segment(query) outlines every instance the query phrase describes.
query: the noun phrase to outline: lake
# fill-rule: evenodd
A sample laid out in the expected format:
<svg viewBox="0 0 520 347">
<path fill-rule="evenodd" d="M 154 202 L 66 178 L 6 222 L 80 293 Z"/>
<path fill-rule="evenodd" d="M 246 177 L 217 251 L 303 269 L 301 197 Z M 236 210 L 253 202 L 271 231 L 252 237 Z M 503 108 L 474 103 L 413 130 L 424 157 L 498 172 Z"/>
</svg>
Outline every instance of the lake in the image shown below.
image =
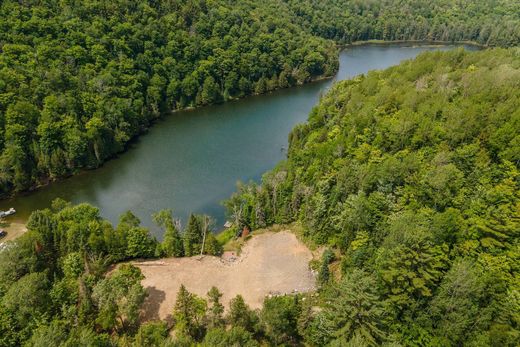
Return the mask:
<svg viewBox="0 0 520 347">
<path fill-rule="evenodd" d="M 216 218 L 218 230 L 225 221 L 224 210 L 221 204 L 235 189 L 237 181 L 259 180 L 262 174 L 272 168 L 281 160 L 285 158 L 289 132 L 296 124 L 305 122 L 310 111 L 334 80 L 347 79 L 370 70 L 386 68 L 427 50 L 450 49 L 455 46 L 367 45 L 348 48 L 340 52 L 340 68 L 334 79 L 317 82 L 264 95 L 248 97 L 237 101 L 185 111 L 176 112 L 162 119 L 130 146 L 129 150 L 95 170 L 88 171 L 62 181 L 53 183 L 37 191 L 8 200 L 0 201 L 0 211 L 13 207 L 19 212 L 10 220 L 24 221 L 33 210 L 49 207 L 52 200 L 59 197 L 74 203 L 87 202 L 100 208 L 102 216 L 116 223 L 119 215 L 129 209 L 141 219 L 145 226 L 153 226 L 151 213 L 168 207 L 185 222 L 190 212 L 208 214 Z M 152 227 L 152 233 L 161 238 L 159 229 Z M 468 49 L 477 49 L 470 46 L 464 46 Z"/>
</svg>

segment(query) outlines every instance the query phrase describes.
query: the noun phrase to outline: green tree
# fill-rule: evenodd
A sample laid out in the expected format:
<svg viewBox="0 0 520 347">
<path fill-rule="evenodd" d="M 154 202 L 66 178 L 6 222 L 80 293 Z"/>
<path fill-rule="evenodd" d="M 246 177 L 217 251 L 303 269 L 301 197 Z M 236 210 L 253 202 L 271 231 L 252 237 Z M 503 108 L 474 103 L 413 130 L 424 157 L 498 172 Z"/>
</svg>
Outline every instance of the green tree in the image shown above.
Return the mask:
<svg viewBox="0 0 520 347">
<path fill-rule="evenodd" d="M 128 230 L 127 235 L 127 241 L 126 256 L 130 258 L 138 258 L 140 257 L 145 258 L 154 257 L 157 241 L 149 235 L 148 229 L 141 227 L 133 227 Z"/>
<path fill-rule="evenodd" d="M 12 285 L 2 298 L 1 304 L 13 318 L 16 323 L 21 335 L 26 337 L 30 335 L 30 331 L 35 327 L 37 321 L 43 318 L 46 313 L 50 311 L 49 282 L 45 274 L 36 272 L 25 275 Z"/>
<path fill-rule="evenodd" d="M 7 311 L 3 305 L 0 305 L 0 345 L 5 346 L 15 346 L 20 345 L 21 338 L 19 329 L 17 328 L 16 323 L 14 319 L 12 314 Z"/>
<path fill-rule="evenodd" d="M 206 309 L 206 301 L 187 291 L 183 284 L 181 286 L 177 294 L 177 297 L 173 312 L 173 315 L 175 323 L 175 329 L 179 334 L 189 336 L 196 339 L 203 336 L 204 330 L 203 320 L 204 320 Z"/>
<path fill-rule="evenodd" d="M 377 292 L 377 283 L 373 276 L 361 270 L 355 270 L 351 273 L 347 274 L 327 297 L 327 304 L 324 311 L 316 316 L 312 325 L 317 334 L 313 338 L 315 343 L 325 343 L 334 340 L 339 340 L 335 343 L 345 343 L 355 338 L 361 338 L 369 345 L 378 345 L 384 340 L 386 335 L 385 331 L 388 314 Z"/>
<path fill-rule="evenodd" d="M 183 238 L 184 250 L 185 256 L 192 256 L 197 254 L 200 252 L 203 236 L 203 232 L 202 228 L 201 219 L 197 215 L 191 214 L 189 218 L 188 223 L 184 231 Z"/>
<path fill-rule="evenodd" d="M 67 340 L 68 335 L 67 322 L 58 320 L 54 320 L 49 324 L 40 326 L 36 329 L 34 331 L 27 345 L 33 347 L 45 347 L 50 345 L 57 346 L 64 344 Z"/>
<path fill-rule="evenodd" d="M 247 305 L 241 295 L 238 295 L 232 299 L 231 298 L 229 312 L 226 318 L 229 324 L 235 327 L 240 327 L 250 332 L 255 332 L 256 326 L 258 322 L 258 318 L 254 312 Z"/>
<path fill-rule="evenodd" d="M 401 309 L 414 304 L 416 301 L 433 296 L 432 291 L 442 278 L 448 264 L 447 249 L 446 245 L 434 245 L 426 232 L 416 225 L 420 223 L 414 216 L 406 214 L 395 219 L 391 230 L 396 230 L 386 239 L 386 247 L 382 249 L 378 257 L 378 273 L 387 290 L 388 299 Z"/>
<path fill-rule="evenodd" d="M 129 264 L 122 264 L 115 272 L 97 283 L 93 290 L 92 297 L 99 311 L 96 321 L 103 329 L 108 330 L 114 329 L 118 330 L 132 328 L 138 321 L 140 308 L 146 296 L 146 293 L 140 282 L 144 278 L 139 268 Z"/>
<path fill-rule="evenodd" d="M 135 341 L 133 346 L 138 347 L 159 347 L 163 346 L 168 336 L 168 330 L 166 322 L 159 321 L 161 322 L 149 322 L 141 325 L 135 337 Z"/>
<path fill-rule="evenodd" d="M 77 252 L 73 252 L 66 255 L 63 261 L 63 272 L 65 277 L 72 278 L 78 278 L 84 271 L 84 260 L 81 255 Z"/>
<path fill-rule="evenodd" d="M 440 343 L 448 346 L 451 345 L 455 346 L 463 343 L 476 331 L 482 330 L 490 312 L 488 307 L 480 306 L 487 301 L 485 297 L 486 283 L 486 277 L 479 265 L 467 259 L 458 259 L 454 264 L 441 283 L 439 293 L 432 301 L 429 310 L 429 315 L 434 327 L 437 331 L 436 335 L 441 337 Z"/>
<path fill-rule="evenodd" d="M 259 346 L 259 343 L 255 341 L 251 333 L 247 331 L 240 327 L 232 327 L 228 332 L 223 328 L 217 328 L 209 330 L 205 336 L 201 346 L 208 347 L 220 347 L 237 346 L 252 347 Z"/>
<path fill-rule="evenodd" d="M 162 255 L 169 257 L 179 257 L 183 255 L 183 242 L 180 234 L 178 229 L 180 223 L 172 217 L 172 210 L 162 210 L 152 215 L 153 221 L 159 226 L 165 230 L 163 240 L 160 246 Z"/>
<path fill-rule="evenodd" d="M 223 312 L 224 314 L 224 306 L 220 302 L 222 295 L 217 288 L 213 286 L 207 294 L 209 303 L 208 311 L 206 315 L 208 320 L 207 324 L 209 329 L 221 327 L 224 325 Z"/>
<path fill-rule="evenodd" d="M 297 297 L 285 296 L 274 296 L 273 298 L 265 298 L 260 316 L 261 323 L 266 334 L 275 345 L 288 344 L 295 344 L 300 338 L 298 331 L 298 320 L 301 310 L 300 304 Z"/>
<path fill-rule="evenodd" d="M 327 249 L 323 252 L 322 257 L 322 262 L 320 270 L 318 275 L 318 279 L 321 284 L 324 284 L 328 282 L 330 278 L 330 272 L 329 267 L 330 263 L 334 260 L 334 253 L 329 249 Z"/>
</svg>

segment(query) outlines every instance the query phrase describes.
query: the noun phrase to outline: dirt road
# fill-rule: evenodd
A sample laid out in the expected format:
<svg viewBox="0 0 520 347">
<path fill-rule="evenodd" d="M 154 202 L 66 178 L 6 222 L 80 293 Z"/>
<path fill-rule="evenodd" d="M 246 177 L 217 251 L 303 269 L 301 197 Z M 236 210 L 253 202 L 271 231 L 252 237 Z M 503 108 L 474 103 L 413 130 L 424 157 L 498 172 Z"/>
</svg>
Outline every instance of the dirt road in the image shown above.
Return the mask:
<svg viewBox="0 0 520 347">
<path fill-rule="evenodd" d="M 308 264 L 312 257 L 311 251 L 297 239 L 295 235 L 286 231 L 275 233 L 267 233 L 255 236 L 245 244 L 239 257 L 228 256 L 221 258 L 212 256 L 183 258 L 171 258 L 145 262 L 133 263 L 141 269 L 145 277 L 142 283 L 149 294 L 144 306 L 144 320 L 159 319 L 167 319 L 172 311 L 180 285 L 184 284 L 189 291 L 204 297 L 212 286 L 216 286 L 223 293 L 222 302 L 227 308 L 230 299 L 239 294 L 243 296 L 247 304 L 253 308 L 260 308 L 266 295 L 273 293 L 290 293 L 294 291 L 303 292 L 315 289 L 315 279 L 309 268 Z"/>
</svg>

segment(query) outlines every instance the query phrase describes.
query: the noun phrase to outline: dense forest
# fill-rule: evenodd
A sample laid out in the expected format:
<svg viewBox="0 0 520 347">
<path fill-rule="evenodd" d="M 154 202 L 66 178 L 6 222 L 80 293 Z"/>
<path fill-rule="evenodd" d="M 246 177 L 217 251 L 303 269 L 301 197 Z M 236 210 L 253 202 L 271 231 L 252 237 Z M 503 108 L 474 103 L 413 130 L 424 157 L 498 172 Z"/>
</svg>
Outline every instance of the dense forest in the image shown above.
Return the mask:
<svg viewBox="0 0 520 347">
<path fill-rule="evenodd" d="M 55 1 L 3 1 L 0 7 L 0 149 L 0 195 L 18 191 L 73 173 L 76 169 L 97 167 L 108 158 L 123 150 L 128 141 L 148 127 L 152 121 L 170 110 L 213 103 L 299 84 L 324 76 L 332 76 L 338 67 L 337 50 L 333 42 L 313 36 L 292 23 L 296 20 L 279 1 L 226 1 Z"/>
<path fill-rule="evenodd" d="M 517 0 L 323 0 L 252 0 L 88 1 L 66 0 L 3 0 L 0 9 L 0 198 L 95 166 L 124 150 L 127 143 L 171 110 L 217 103 L 332 76 L 338 68 L 338 46 L 362 40 L 471 41 L 496 48 L 471 53 L 463 50 L 424 53 L 416 59 L 335 84 L 312 111 L 307 122 L 291 131 L 288 158 L 256 183 L 239 184 L 238 191 L 224 203 L 235 228 L 255 228 L 292 223 L 307 243 L 325 248 L 319 265 L 317 294 L 267 297 L 261 310 L 251 310 L 238 295 L 225 313 L 218 288 L 211 289 L 203 299 L 181 287 L 172 312 L 172 322 L 140 322 L 140 308 L 146 297 L 139 268 L 128 264 L 131 259 L 221 254 L 226 235 L 214 236 L 210 217 L 192 214 L 183 229 L 170 210 L 158 211 L 152 219 L 165 234 L 158 242 L 131 212 L 124 213 L 116 226 L 101 217 L 98 209 L 87 204 L 72 205 L 57 199 L 49 209 L 32 212 L 24 235 L 0 248 L 0 346 L 327 346 L 518 346 L 520 342 L 520 47 L 520 16 Z"/>
<path fill-rule="evenodd" d="M 511 46 L 520 43 L 520 14 L 515 0 L 418 1 L 414 0 L 358 1 L 334 0 L 320 1 L 246 0 L 237 2 L 228 0 L 114 1 L 76 1 L 72 0 L 24 1 L 4 0 L 0 5 L 0 149 L 0 197 L 4 197 L 74 173 L 85 168 L 95 168 L 124 149 L 130 140 L 148 128 L 155 119 L 173 110 L 215 103 L 303 83 L 319 78 L 332 76 L 338 68 L 338 44 L 371 39 L 394 40 L 411 40 L 472 41 L 491 46 Z"/>
<path fill-rule="evenodd" d="M 298 17 L 300 25 L 309 29 L 313 34 L 336 41 L 343 44 L 358 41 L 375 40 L 454 41 L 470 41 L 489 46 L 517 46 L 520 42 L 520 14 L 517 1 L 511 0 L 350 0 L 311 0 L 305 1 L 287 0 L 290 8 Z"/>
<path fill-rule="evenodd" d="M 307 123 L 296 127 L 291 133 L 288 159 L 263 177 L 261 185 L 243 184 L 227 204 L 231 216 L 241 224 L 256 228 L 276 223 L 296 222 L 302 225 L 304 236 L 309 242 L 330 247 L 323 257 L 320 274 L 322 310 L 311 313 L 305 331 L 298 338 L 311 345 L 360 346 L 392 342 L 405 346 L 517 346 L 520 341 L 519 250 L 520 224 L 520 49 L 493 49 L 472 53 L 462 50 L 428 53 L 384 71 L 376 71 L 336 84 L 311 113 Z"/>
<path fill-rule="evenodd" d="M 130 211 L 122 215 L 116 227 L 101 218 L 98 209 L 87 204 L 73 206 L 61 200 L 54 201 L 51 209 L 33 212 L 27 224 L 29 231 L 0 252 L 0 346 L 257 346 L 262 345 L 357 346 L 517 346 L 520 340 L 519 252 L 520 210 L 520 51 L 516 48 L 467 52 L 463 50 L 424 53 L 415 59 L 383 71 L 375 71 L 335 85 L 310 114 L 308 123 L 299 126 L 291 132 L 288 159 L 263 177 L 261 185 L 245 184 L 225 203 L 236 226 L 256 228 L 276 223 L 294 223 L 306 241 L 326 248 L 317 267 L 319 287 L 317 296 L 303 294 L 266 298 L 262 310 L 251 310 L 240 296 L 235 297 L 225 313 L 218 288 L 212 288 L 204 299 L 180 288 L 175 305 L 171 308 L 173 324 L 162 321 L 140 322 L 139 313 L 146 296 L 140 270 L 130 264 L 111 265 L 133 259 L 201 254 L 201 235 L 207 235 L 203 253 L 217 255 L 222 252 L 222 238 L 213 236 L 209 217 L 192 215 L 183 229 L 168 209 L 152 215 L 155 223 L 165 231 L 162 243 L 155 240 Z"/>
<path fill-rule="evenodd" d="M 131 212 L 123 214 L 115 228 L 108 221 L 101 218 L 98 209 L 87 204 L 72 205 L 58 198 L 52 203 L 52 208 L 33 212 L 27 223 L 28 232 L 14 242 L 8 243 L 0 253 L 0 346 L 100 346 L 117 345 L 118 338 L 111 339 L 110 334 L 121 335 L 120 345 L 126 346 L 126 334 L 138 334 L 136 346 L 152 346 L 145 340 L 167 332 L 166 323 L 153 323 L 139 328 L 139 315 L 146 293 L 140 282 L 143 277 L 138 268 L 128 264 L 119 266 L 108 278 L 104 275 L 115 263 L 137 258 L 176 257 L 203 254 L 218 255 L 222 254 L 222 246 L 214 236 L 211 219 L 204 215 L 191 215 L 184 229 L 180 229 L 180 223 L 169 210 L 162 210 L 153 215 L 154 222 L 164 230 L 163 242 L 158 242 Z M 204 245 L 201 240 L 206 235 Z"/>
</svg>

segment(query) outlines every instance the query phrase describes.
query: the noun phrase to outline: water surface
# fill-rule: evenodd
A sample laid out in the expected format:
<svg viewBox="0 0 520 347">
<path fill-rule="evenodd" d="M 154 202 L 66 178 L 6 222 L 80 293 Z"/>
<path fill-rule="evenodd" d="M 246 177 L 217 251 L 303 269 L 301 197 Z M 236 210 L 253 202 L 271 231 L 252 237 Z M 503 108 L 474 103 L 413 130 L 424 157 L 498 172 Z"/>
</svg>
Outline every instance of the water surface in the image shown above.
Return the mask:
<svg viewBox="0 0 520 347">
<path fill-rule="evenodd" d="M 185 221 L 190 212 L 211 214 L 216 220 L 218 228 L 224 223 L 224 209 L 220 203 L 234 191 L 237 181 L 259 180 L 262 174 L 275 166 L 277 162 L 285 158 L 288 134 L 295 125 L 306 121 L 309 112 L 333 81 L 347 79 L 370 70 L 385 68 L 414 57 L 422 51 L 438 49 L 447 50 L 454 46 L 437 46 L 369 45 L 349 48 L 340 53 L 340 69 L 334 79 L 278 91 L 265 95 L 249 97 L 238 101 L 186 111 L 177 112 L 160 121 L 134 143 L 128 151 L 99 168 L 50 185 L 30 194 L 5 201 L 0 201 L 0 211 L 14 206 L 19 213 L 12 219 L 25 220 L 33 210 L 49 207 L 52 200 L 59 197 L 74 203 L 87 202 L 99 207 L 103 216 L 115 223 L 121 213 L 130 210 L 140 218 L 145 226 L 152 226 L 151 213 L 169 207 Z M 160 238 L 160 232 L 155 228 L 151 229 Z"/>
</svg>

